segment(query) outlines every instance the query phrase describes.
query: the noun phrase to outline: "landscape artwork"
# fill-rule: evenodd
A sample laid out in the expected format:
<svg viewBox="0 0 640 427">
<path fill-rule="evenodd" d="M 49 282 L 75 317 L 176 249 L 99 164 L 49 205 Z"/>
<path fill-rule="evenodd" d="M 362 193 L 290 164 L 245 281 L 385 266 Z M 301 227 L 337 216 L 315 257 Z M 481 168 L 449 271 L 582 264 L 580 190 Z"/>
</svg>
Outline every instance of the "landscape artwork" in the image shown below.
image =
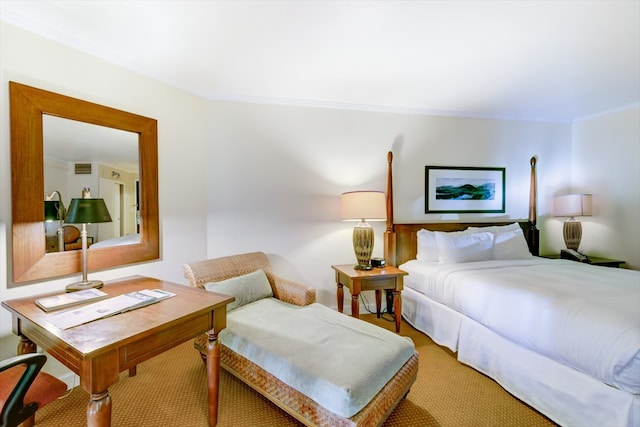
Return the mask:
<svg viewBox="0 0 640 427">
<path fill-rule="evenodd" d="M 433 166 L 425 166 L 425 213 L 505 213 L 505 168 L 455 167 Z"/>
</svg>

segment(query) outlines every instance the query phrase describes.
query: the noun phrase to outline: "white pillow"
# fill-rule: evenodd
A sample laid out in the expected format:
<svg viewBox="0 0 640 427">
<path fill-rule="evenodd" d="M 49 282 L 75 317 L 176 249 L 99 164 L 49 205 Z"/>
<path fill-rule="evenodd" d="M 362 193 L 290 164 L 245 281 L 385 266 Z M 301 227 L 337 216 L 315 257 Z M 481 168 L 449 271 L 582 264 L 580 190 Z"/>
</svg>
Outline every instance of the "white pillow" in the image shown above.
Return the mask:
<svg viewBox="0 0 640 427">
<path fill-rule="evenodd" d="M 468 233 L 466 230 L 461 232 L 435 232 L 438 249 L 440 263 L 445 264 L 491 260 L 494 237 L 492 232 L 482 232 Z"/>
<path fill-rule="evenodd" d="M 492 232 L 494 235 L 494 243 L 492 259 L 497 260 L 529 259 L 533 257 L 530 252 L 522 229 L 517 222 L 503 226 L 475 227 L 471 227 L 467 230 L 474 232 Z"/>
<path fill-rule="evenodd" d="M 210 291 L 236 297 L 235 301 L 227 305 L 227 311 L 229 311 L 263 298 L 272 297 L 273 293 L 265 272 L 260 269 L 248 274 L 234 277 L 218 282 L 212 282 L 204 285 L 205 289 Z"/>
<path fill-rule="evenodd" d="M 438 249 L 436 238 L 434 232 L 424 229 L 422 229 L 417 232 L 417 249 L 416 260 L 424 262 L 439 262 Z"/>
<path fill-rule="evenodd" d="M 492 259 L 497 260 L 529 259 L 533 257 L 528 246 L 522 230 L 518 229 L 507 232 L 495 233 L 494 245 L 493 250 Z"/>
<path fill-rule="evenodd" d="M 495 234 L 506 232 L 509 232 L 515 230 L 521 230 L 520 225 L 516 222 L 510 224 L 502 226 L 494 225 L 496 226 L 478 227 L 469 227 L 467 230 L 470 232 L 491 232 Z"/>
</svg>

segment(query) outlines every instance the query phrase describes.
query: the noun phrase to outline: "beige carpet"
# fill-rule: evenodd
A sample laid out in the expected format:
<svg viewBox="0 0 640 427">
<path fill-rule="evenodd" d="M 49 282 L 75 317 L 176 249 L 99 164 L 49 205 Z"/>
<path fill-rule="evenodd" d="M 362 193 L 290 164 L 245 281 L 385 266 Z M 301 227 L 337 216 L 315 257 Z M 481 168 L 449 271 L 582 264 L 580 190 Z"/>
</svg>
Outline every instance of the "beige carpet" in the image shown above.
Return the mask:
<svg viewBox="0 0 640 427">
<path fill-rule="evenodd" d="M 459 363 L 450 351 L 437 345 L 403 321 L 401 333 L 412 338 L 420 354 L 420 368 L 418 378 L 406 399 L 402 401 L 386 422 L 384 427 L 402 427 L 525 426 L 530 427 L 555 426 L 551 421 L 510 395 L 494 382 L 476 371 Z M 207 426 L 206 383 L 205 367 L 190 341 L 137 366 L 138 374 L 130 379 L 126 373 L 121 374 L 120 381 L 110 388 L 113 405 L 112 425 L 137 427 L 180 426 Z M 270 427 L 299 426 L 299 423 L 260 395 L 226 372 L 221 372 L 219 426 L 251 426 Z M 86 409 L 89 395 L 77 386 L 69 395 L 37 411 L 36 426 L 47 427 L 86 426 Z M 361 318 L 392 330 L 395 324 L 368 314 Z"/>
</svg>

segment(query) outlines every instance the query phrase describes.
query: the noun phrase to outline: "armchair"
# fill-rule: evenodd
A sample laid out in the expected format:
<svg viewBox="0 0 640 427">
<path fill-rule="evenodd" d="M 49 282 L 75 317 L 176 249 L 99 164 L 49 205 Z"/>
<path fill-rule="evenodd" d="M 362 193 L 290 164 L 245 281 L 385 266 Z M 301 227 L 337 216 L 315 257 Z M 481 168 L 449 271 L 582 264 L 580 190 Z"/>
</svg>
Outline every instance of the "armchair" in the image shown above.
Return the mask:
<svg viewBox="0 0 640 427">
<path fill-rule="evenodd" d="M 64 225 L 63 229 L 64 251 L 77 250 L 82 248 L 80 237 L 80 231 L 75 226 L 71 225 Z"/>
<path fill-rule="evenodd" d="M 221 366 L 306 426 L 357 427 L 379 427 L 409 391 L 417 376 L 418 355 L 412 342 L 391 332 L 343 314 L 315 302 L 316 291 L 308 286 L 278 277 L 273 273 L 267 256 L 261 251 L 184 264 L 183 271 L 191 286 L 233 295 L 237 300 L 227 306 L 227 326 L 219 334 Z M 208 335 L 199 335 L 193 344 L 205 361 Z M 358 370 L 348 363 L 335 362 L 337 354 L 340 360 L 358 361 Z"/>
<path fill-rule="evenodd" d="M 66 393 L 67 387 L 65 383 L 46 373 L 40 371 L 46 360 L 45 354 L 29 353 L 7 359 L 0 362 L 0 404 L 1 408 L 0 417 L 0 427 L 15 427 L 22 423 L 24 427 L 32 427 L 35 423 L 35 411 Z"/>
<path fill-rule="evenodd" d="M 253 272 L 262 269 L 265 273 L 270 284 L 275 298 L 285 302 L 299 306 L 304 306 L 316 302 L 316 289 L 278 276 L 272 272 L 270 262 L 266 254 L 259 252 L 254 252 L 213 259 L 192 262 L 183 266 L 183 274 L 189 281 L 191 286 L 204 289 L 206 283 L 220 281 Z M 206 363 L 206 352 L 208 336 L 204 334 L 195 339 L 194 346 L 200 353 L 202 358 Z"/>
</svg>

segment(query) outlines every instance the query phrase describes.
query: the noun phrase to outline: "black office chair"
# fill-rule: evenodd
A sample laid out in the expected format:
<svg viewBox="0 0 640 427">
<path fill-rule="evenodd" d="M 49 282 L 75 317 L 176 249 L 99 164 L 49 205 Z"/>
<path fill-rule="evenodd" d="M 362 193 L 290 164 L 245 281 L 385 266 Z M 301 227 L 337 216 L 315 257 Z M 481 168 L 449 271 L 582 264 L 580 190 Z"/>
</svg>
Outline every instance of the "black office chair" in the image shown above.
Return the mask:
<svg viewBox="0 0 640 427">
<path fill-rule="evenodd" d="M 0 415 L 0 427 L 14 427 L 23 423 L 23 427 L 32 427 L 35 423 L 35 414 L 36 410 L 57 399 L 66 392 L 67 388 L 65 383 L 49 374 L 40 371 L 47 359 L 46 354 L 30 353 L 0 361 L 0 404 L 2 408 Z"/>
</svg>

